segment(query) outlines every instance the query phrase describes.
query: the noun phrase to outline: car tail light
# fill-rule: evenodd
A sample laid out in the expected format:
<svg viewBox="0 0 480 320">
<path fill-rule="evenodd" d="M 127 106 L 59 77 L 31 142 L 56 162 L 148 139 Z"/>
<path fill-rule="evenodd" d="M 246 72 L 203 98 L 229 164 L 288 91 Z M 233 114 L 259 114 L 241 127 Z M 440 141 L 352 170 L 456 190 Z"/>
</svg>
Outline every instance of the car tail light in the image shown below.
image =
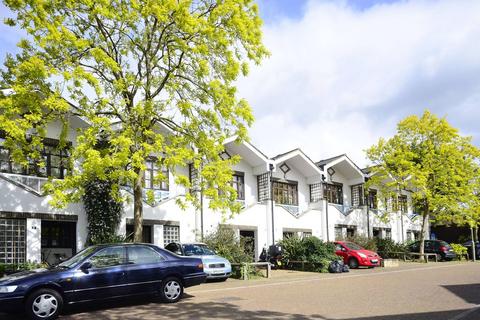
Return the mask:
<svg viewBox="0 0 480 320">
<path fill-rule="evenodd" d="M 446 252 L 449 250 L 444 246 L 441 246 L 440 249 L 441 251 Z"/>
<path fill-rule="evenodd" d="M 202 263 L 201 263 L 197 265 L 197 268 L 201 270 L 203 270 L 204 266 Z"/>
</svg>

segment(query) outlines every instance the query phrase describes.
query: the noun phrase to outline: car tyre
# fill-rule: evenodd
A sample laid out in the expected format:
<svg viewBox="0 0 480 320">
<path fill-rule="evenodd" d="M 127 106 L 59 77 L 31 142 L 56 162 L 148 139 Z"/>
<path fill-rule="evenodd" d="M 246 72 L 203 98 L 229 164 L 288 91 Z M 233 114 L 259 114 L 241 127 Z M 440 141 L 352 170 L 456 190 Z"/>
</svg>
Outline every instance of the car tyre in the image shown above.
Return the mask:
<svg viewBox="0 0 480 320">
<path fill-rule="evenodd" d="M 165 279 L 162 283 L 160 291 L 160 296 L 162 301 L 168 303 L 173 303 L 177 302 L 182 298 L 183 294 L 183 285 L 181 281 L 177 278 L 175 277 L 170 277 Z"/>
<path fill-rule="evenodd" d="M 59 315 L 63 307 L 63 299 L 61 295 L 58 291 L 52 289 L 46 288 L 42 288 L 31 293 L 26 300 L 25 307 L 26 314 L 33 320 L 51 320 L 56 319 Z"/>
<path fill-rule="evenodd" d="M 358 268 L 359 264 L 358 260 L 355 258 L 353 257 L 348 260 L 348 264 L 350 269 L 354 269 Z"/>
</svg>

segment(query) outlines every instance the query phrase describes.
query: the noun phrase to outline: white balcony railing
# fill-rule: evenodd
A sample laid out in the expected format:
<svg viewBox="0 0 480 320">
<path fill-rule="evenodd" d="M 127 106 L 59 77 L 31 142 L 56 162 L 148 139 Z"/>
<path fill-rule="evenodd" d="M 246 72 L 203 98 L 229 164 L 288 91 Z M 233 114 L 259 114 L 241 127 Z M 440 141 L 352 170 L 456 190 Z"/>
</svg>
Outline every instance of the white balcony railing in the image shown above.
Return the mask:
<svg viewBox="0 0 480 320">
<path fill-rule="evenodd" d="M 43 195 L 42 189 L 44 185 L 48 182 L 48 178 L 35 176 L 24 175 L 8 173 L 0 173 L 4 178 L 22 187 L 28 191 L 33 192 L 38 195 Z"/>
</svg>

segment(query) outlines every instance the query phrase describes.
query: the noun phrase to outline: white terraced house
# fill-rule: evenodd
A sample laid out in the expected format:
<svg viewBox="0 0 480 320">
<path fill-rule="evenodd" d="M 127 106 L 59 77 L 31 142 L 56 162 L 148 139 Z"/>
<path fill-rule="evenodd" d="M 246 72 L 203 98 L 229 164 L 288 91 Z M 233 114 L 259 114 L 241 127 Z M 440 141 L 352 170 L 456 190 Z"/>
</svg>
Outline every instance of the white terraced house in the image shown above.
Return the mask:
<svg viewBox="0 0 480 320">
<path fill-rule="evenodd" d="M 169 182 L 156 185 L 151 179 L 159 169 L 152 163 L 147 163 L 145 187 L 154 190 L 157 202 L 152 206 L 144 202 L 144 228 L 143 241 L 162 246 L 174 241 L 187 242 L 199 240 L 199 235 L 211 232 L 220 224 L 233 228 L 237 234 L 250 240 L 245 242 L 253 249 L 257 260 L 263 248 L 287 236 L 296 235 L 302 237 L 314 235 L 328 242 L 349 235 L 360 234 L 378 237 L 390 237 L 398 242 L 417 238 L 420 231 L 420 219 L 415 219 L 408 193 L 402 194 L 398 212 L 391 213 L 389 222 L 381 222 L 378 217 L 383 210 L 377 200 L 375 190 L 368 190 L 368 197 L 364 197 L 364 182 L 369 176 L 344 155 L 316 162 L 297 149 L 269 158 L 247 141 L 238 145 L 232 138 L 225 142 L 225 157 L 239 155 L 242 159 L 233 169 L 232 185 L 236 188 L 238 200 L 242 203 L 242 211 L 236 216 L 223 218 L 221 214 L 208 208 L 208 199 L 204 199 L 202 209 L 189 208 L 183 211 L 176 204 L 175 199 L 185 195 L 184 188 L 175 184 L 173 177 L 169 175 Z M 52 208 L 49 204 L 49 197 L 42 194 L 41 187 L 48 177 L 62 179 L 68 172 L 63 166 L 63 159 L 69 156 L 67 152 L 57 151 L 54 147 L 59 133 L 60 123 L 53 123 L 49 126 L 43 155 L 47 165 L 43 168 L 34 167 L 23 168 L 10 161 L 9 152 L 0 146 L 0 250 L 0 263 L 20 263 L 28 261 L 39 261 L 56 262 L 61 257 L 71 256 L 84 247 L 87 235 L 87 220 L 82 203 L 75 203 L 62 210 Z M 126 204 L 118 233 L 124 235 L 133 232 L 133 203 Z M 84 128 L 89 125 L 79 118 L 74 118 L 68 140 L 75 145 L 76 129 Z M 196 173 L 189 167 L 178 169 L 191 176 Z"/>
</svg>

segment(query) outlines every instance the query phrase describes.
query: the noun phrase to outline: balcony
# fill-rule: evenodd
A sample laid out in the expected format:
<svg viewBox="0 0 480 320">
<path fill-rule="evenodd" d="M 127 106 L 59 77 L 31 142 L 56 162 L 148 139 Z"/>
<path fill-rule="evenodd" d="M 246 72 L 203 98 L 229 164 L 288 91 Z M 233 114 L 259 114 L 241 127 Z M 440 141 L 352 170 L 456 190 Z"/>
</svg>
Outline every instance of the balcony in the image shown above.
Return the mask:
<svg viewBox="0 0 480 320">
<path fill-rule="evenodd" d="M 44 195 L 42 191 L 43 186 L 49 181 L 48 178 L 44 177 L 33 176 L 17 174 L 9 173 L 0 173 L 0 176 L 6 180 L 38 196 L 42 196 Z"/>
</svg>

